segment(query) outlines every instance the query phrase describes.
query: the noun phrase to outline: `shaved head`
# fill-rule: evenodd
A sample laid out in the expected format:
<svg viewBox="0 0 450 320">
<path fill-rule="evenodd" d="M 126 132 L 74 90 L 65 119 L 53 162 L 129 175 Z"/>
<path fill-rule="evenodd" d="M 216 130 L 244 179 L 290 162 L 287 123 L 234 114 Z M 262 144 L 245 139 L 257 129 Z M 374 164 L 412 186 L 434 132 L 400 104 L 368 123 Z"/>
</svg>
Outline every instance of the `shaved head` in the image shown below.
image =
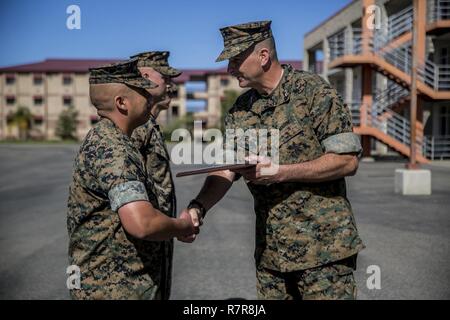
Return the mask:
<svg viewBox="0 0 450 320">
<path fill-rule="evenodd" d="M 254 52 L 257 52 L 264 48 L 268 50 L 269 51 L 270 59 L 273 61 L 278 61 L 278 60 L 275 43 L 273 36 L 258 43 L 254 46 Z"/>
<path fill-rule="evenodd" d="M 90 85 L 90 96 L 91 102 L 95 107 L 98 111 L 99 115 L 110 112 L 114 110 L 114 98 L 125 94 L 131 89 L 124 84 L 116 83 L 107 83 L 105 84 L 94 84 Z"/>
</svg>

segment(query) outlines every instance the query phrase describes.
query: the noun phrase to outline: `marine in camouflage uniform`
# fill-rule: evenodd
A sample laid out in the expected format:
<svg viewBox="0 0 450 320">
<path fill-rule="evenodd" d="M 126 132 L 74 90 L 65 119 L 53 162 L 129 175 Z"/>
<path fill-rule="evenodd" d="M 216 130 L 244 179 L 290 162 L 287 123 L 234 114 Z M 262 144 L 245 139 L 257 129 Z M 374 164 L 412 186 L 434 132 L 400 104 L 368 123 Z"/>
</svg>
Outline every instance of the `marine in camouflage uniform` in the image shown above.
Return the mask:
<svg viewBox="0 0 450 320">
<path fill-rule="evenodd" d="M 255 257 L 257 269 L 257 281 L 258 297 L 268 299 L 353 299 L 357 295 L 353 272 L 356 267 L 356 254 L 365 247 L 358 234 L 350 204 L 347 198 L 345 178 L 318 183 L 288 182 L 263 185 L 246 182 L 253 196 L 256 215 L 256 244 Z M 227 115 L 225 121 L 226 129 L 279 129 L 279 165 L 302 163 L 316 159 L 327 153 L 361 153 L 360 139 L 353 133 L 350 113 L 335 90 L 319 76 L 308 72 L 295 70 L 291 65 L 282 65 L 283 75 L 277 87 L 268 95 L 259 94 L 256 89 L 251 89 L 241 95 Z M 259 42 L 272 36 L 270 29 L 270 20 L 228 27 L 221 29 L 225 44 L 225 48 L 217 61 L 229 59 L 243 52 Z"/>
<path fill-rule="evenodd" d="M 73 178 L 69 191 L 67 225 L 69 236 L 69 260 L 71 265 L 76 265 L 80 268 L 81 288 L 69 291 L 73 299 L 160 299 L 164 297 L 161 267 L 165 253 L 159 241 L 146 241 L 135 238 L 125 231 L 119 218 L 118 209 L 122 206 L 133 201 L 144 200 L 157 203 L 158 193 L 153 188 L 154 183 L 147 175 L 143 157 L 133 143 L 132 139 L 127 136 L 109 119 L 103 117 L 88 133 L 81 146 L 75 160 Z M 115 64 L 90 70 L 90 84 L 121 83 L 145 89 L 154 88 L 154 84 L 149 80 L 142 78 L 137 68 L 137 59 L 128 62 Z"/>
<path fill-rule="evenodd" d="M 135 129 L 132 136 L 135 146 L 138 148 L 144 159 L 146 172 L 152 192 L 156 195 L 156 201 L 151 201 L 153 206 L 165 214 L 171 217 L 176 217 L 176 203 L 175 188 L 170 167 L 170 157 L 162 133 L 154 115 L 151 115 L 149 121 L 145 124 Z M 169 52 L 165 51 L 151 51 L 138 54 L 130 58 L 138 58 L 138 67 L 148 67 L 152 68 L 163 76 L 169 79 L 179 76 L 182 72 L 168 65 Z M 170 295 L 173 252 L 173 240 L 161 241 L 162 249 L 165 253 L 163 257 L 162 266 L 162 273 L 164 288 L 164 299 L 169 299 Z M 175 90 L 175 86 L 170 80 L 166 80 L 168 89 L 169 96 Z"/>
</svg>

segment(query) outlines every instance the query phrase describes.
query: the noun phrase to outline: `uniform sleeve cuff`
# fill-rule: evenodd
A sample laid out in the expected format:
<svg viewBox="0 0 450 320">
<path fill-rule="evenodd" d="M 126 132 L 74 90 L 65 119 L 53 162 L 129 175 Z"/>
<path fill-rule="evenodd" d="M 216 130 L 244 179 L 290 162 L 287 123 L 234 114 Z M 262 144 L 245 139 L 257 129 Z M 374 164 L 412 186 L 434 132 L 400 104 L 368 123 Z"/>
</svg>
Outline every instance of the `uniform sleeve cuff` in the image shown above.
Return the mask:
<svg viewBox="0 0 450 320">
<path fill-rule="evenodd" d="M 119 208 L 128 203 L 136 201 L 149 201 L 149 200 L 145 186 L 142 182 L 138 181 L 130 181 L 115 186 L 109 191 L 108 195 L 111 205 L 111 209 L 116 212 L 117 212 Z"/>
<path fill-rule="evenodd" d="M 345 132 L 347 133 L 342 133 L 331 136 L 322 141 L 322 145 L 326 153 L 334 153 L 338 154 L 349 153 L 356 153 L 361 154 L 362 150 L 360 139 L 358 135 L 352 132 Z"/>
</svg>

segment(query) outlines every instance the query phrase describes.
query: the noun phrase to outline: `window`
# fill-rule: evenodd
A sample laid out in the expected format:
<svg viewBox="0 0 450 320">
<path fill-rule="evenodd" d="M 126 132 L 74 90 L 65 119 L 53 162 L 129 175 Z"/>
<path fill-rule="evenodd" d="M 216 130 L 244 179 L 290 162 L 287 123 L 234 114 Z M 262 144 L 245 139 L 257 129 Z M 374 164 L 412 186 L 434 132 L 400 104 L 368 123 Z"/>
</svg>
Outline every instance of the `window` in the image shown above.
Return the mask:
<svg viewBox="0 0 450 320">
<path fill-rule="evenodd" d="M 172 116 L 177 117 L 179 116 L 179 107 L 177 106 L 172 106 Z"/>
<path fill-rule="evenodd" d="M 43 81 L 43 79 L 42 75 L 34 75 L 33 80 L 34 85 L 42 85 Z"/>
<path fill-rule="evenodd" d="M 7 85 L 11 85 L 15 84 L 15 76 L 13 75 L 6 75 L 6 83 Z"/>
<path fill-rule="evenodd" d="M 63 75 L 63 84 L 66 85 L 71 85 L 72 83 L 72 77 L 69 75 Z"/>
<path fill-rule="evenodd" d="M 72 97 L 68 96 L 64 96 L 63 99 L 63 104 L 64 106 L 68 106 L 68 107 L 72 106 Z"/>
<path fill-rule="evenodd" d="M 37 106 L 41 106 L 43 103 L 43 97 L 41 96 L 36 96 L 32 99 L 34 100 L 34 105 Z"/>
<path fill-rule="evenodd" d="M 229 84 L 229 79 L 227 79 L 223 78 L 222 80 L 221 78 L 220 84 L 221 82 L 221 86 L 228 86 Z"/>
<path fill-rule="evenodd" d="M 43 117 L 39 116 L 35 116 L 34 119 L 34 125 L 35 125 L 39 126 L 43 124 Z"/>
<path fill-rule="evenodd" d="M 14 105 L 16 101 L 16 98 L 13 96 L 7 96 L 6 99 L 6 104 L 10 106 Z"/>
</svg>

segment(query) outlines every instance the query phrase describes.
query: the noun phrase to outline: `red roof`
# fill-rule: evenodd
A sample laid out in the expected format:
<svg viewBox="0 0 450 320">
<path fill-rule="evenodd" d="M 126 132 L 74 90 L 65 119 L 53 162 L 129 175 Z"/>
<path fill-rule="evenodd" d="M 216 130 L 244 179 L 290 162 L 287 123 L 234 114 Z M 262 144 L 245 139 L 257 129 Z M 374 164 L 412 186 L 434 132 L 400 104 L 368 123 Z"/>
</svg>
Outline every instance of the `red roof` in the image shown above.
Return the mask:
<svg viewBox="0 0 450 320">
<path fill-rule="evenodd" d="M 47 60 L 30 64 L 26 64 L 0 68 L 0 72 L 43 72 L 41 73 L 50 72 L 82 72 L 80 73 L 88 72 L 89 68 L 103 65 L 115 62 L 120 59 L 103 59 L 99 60 L 87 59 L 47 59 Z"/>
<path fill-rule="evenodd" d="M 119 61 L 119 59 L 103 59 L 99 60 L 87 59 L 46 59 L 45 61 L 33 63 L 0 68 L 0 73 L 17 72 L 31 72 L 42 73 L 57 72 L 68 73 L 72 72 L 81 73 L 88 72 L 89 68 L 103 65 Z M 227 74 L 227 67 L 216 69 L 180 69 L 183 73 L 178 77 L 173 80 L 178 83 L 183 83 L 187 81 L 203 81 L 208 74 Z M 302 70 L 302 61 L 298 60 L 282 60 L 281 63 L 286 64 L 291 64 L 296 69 Z"/>
<path fill-rule="evenodd" d="M 177 83 L 183 83 L 189 81 L 191 81 L 196 78 L 200 80 L 205 77 L 207 73 L 211 71 L 212 70 L 206 69 L 180 69 L 181 72 L 182 70 L 182 74 L 173 80 Z"/>
</svg>

